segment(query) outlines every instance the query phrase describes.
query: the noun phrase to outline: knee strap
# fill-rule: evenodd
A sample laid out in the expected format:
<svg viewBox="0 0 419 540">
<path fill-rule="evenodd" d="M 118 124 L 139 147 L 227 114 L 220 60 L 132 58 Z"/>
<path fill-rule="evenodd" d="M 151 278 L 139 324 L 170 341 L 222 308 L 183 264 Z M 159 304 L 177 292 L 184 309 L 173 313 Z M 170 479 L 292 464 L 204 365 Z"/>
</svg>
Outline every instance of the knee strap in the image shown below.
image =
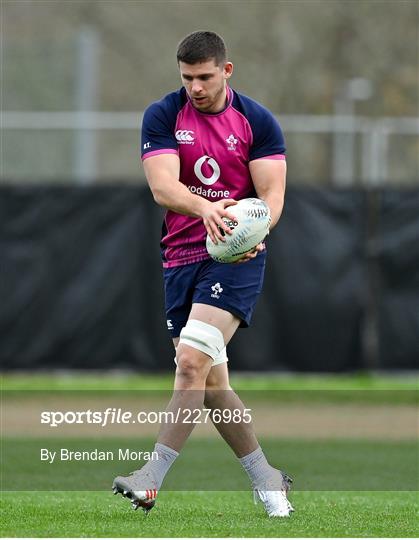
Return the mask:
<svg viewBox="0 0 419 540">
<path fill-rule="evenodd" d="M 221 353 L 225 347 L 222 333 L 218 328 L 198 320 L 190 319 L 180 333 L 179 343 L 183 343 L 204 353 L 211 357 L 214 361 L 219 359 Z"/>
<path fill-rule="evenodd" d="M 226 351 L 226 347 L 224 347 L 217 358 L 213 359 L 213 361 L 212 366 L 213 366 L 226 362 L 228 362 L 227 352 Z M 177 360 L 175 355 L 174 360 L 174 361 L 177 366 Z"/>
<path fill-rule="evenodd" d="M 212 366 L 213 366 L 226 362 L 228 362 L 227 352 L 226 351 L 226 347 L 223 348 L 223 349 L 218 356 L 218 357 L 213 360 Z"/>
</svg>

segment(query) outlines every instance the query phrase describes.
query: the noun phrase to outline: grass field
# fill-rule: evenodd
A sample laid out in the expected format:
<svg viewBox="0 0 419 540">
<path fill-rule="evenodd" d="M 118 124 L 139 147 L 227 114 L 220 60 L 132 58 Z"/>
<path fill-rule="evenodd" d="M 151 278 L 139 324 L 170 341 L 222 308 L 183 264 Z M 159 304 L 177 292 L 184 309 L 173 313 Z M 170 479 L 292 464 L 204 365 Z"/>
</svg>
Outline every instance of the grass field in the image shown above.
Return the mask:
<svg viewBox="0 0 419 540">
<path fill-rule="evenodd" d="M 87 464 L 69 463 L 56 468 L 36 461 L 35 455 L 42 441 L 36 437 L 2 436 L 2 462 L 1 537 L 340 537 L 418 537 L 418 446 L 414 428 L 407 429 L 402 438 L 346 437 L 307 439 L 302 431 L 301 437 L 285 438 L 272 434 L 261 438 L 266 454 L 274 465 L 286 464 L 285 469 L 295 477 L 295 488 L 290 497 L 296 510 L 291 518 L 267 518 L 261 505 L 254 506 L 246 476 L 225 443 L 216 436 L 192 437 L 170 472 L 153 511 L 147 516 L 140 510 L 133 512 L 128 500 L 113 496 L 108 488 L 114 475 L 131 471 L 136 467 L 134 463 L 115 463 Z M 312 409 L 309 400 L 315 398 L 325 402 L 322 410 L 340 414 L 343 400 L 352 406 L 359 399 L 363 402 L 362 414 L 383 409 L 389 413 L 396 411 L 400 418 L 417 407 L 417 379 L 381 377 L 297 377 L 269 376 L 261 377 L 235 376 L 232 383 L 236 389 L 265 392 L 265 399 L 277 399 L 279 390 L 283 399 L 301 400 L 301 418 Z M 171 376 L 92 375 L 40 376 L 8 375 L 2 378 L 3 397 L 9 392 L 21 393 L 54 389 L 60 391 L 154 390 L 170 388 Z M 147 448 L 153 443 L 151 435 L 142 439 L 124 439 L 113 434 L 104 440 L 55 437 L 47 442 L 50 448 L 104 446 L 115 449 L 121 445 Z M 272 401 L 272 407 L 285 407 L 283 402 Z M 387 432 L 392 433 L 396 427 L 390 425 Z"/>
<path fill-rule="evenodd" d="M 291 499 L 297 511 L 290 518 L 267 518 L 260 505 L 255 507 L 250 492 L 161 492 L 155 508 L 147 516 L 140 510 L 133 512 L 127 501 L 104 492 L 7 493 L 2 500 L 2 536 L 83 537 L 297 537 L 417 537 L 416 513 L 417 495 L 411 492 L 295 492 Z"/>
<path fill-rule="evenodd" d="M 262 390 L 311 391 L 379 391 L 419 391 L 419 378 L 415 376 L 372 375 L 361 373 L 354 375 L 304 375 L 282 374 L 233 374 L 231 376 L 231 383 L 235 390 L 240 391 Z M 2 374 L 0 381 L 2 390 L 150 390 L 162 390 L 173 389 L 173 374 L 137 374 L 89 372 L 83 373 L 66 372 L 55 375 L 45 374 Z"/>
</svg>

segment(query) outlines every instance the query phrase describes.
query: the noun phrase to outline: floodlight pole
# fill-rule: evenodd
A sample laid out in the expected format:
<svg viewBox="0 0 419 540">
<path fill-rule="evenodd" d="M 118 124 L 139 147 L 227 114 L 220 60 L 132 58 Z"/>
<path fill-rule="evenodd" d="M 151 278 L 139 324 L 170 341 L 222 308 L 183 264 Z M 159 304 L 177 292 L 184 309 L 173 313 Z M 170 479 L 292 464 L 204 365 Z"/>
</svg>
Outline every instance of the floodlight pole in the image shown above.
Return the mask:
<svg viewBox="0 0 419 540">
<path fill-rule="evenodd" d="M 75 109 L 81 114 L 88 111 L 93 111 L 97 109 L 97 94 L 99 38 L 97 32 L 91 27 L 85 26 L 80 29 L 78 40 L 78 46 L 77 69 L 76 86 Z M 75 179 L 81 184 L 87 184 L 92 182 L 97 176 L 97 133 L 95 129 L 89 129 L 83 126 L 75 131 L 74 163 L 73 168 Z"/>
<path fill-rule="evenodd" d="M 351 186 L 354 184 L 356 159 L 355 146 L 356 120 L 354 102 L 369 99 L 372 94 L 372 86 L 369 80 L 362 78 L 354 78 L 345 81 L 339 91 L 334 103 L 334 112 L 336 120 L 336 124 L 334 133 L 333 172 L 333 183 L 338 186 Z"/>
</svg>

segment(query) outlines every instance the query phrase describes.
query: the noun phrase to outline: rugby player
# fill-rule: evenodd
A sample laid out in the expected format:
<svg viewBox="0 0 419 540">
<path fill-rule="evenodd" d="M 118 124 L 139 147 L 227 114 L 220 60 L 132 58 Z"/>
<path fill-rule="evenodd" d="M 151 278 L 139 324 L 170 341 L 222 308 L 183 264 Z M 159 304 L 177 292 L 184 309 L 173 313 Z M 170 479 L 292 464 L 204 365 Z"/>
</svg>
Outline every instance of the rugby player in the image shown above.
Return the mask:
<svg viewBox="0 0 419 540">
<path fill-rule="evenodd" d="M 284 138 L 280 127 L 273 115 L 262 105 L 232 89 L 228 83 L 233 73 L 233 65 L 228 59 L 223 39 L 211 31 L 197 31 L 185 37 L 177 48 L 177 60 L 183 87 L 149 106 L 145 112 L 142 127 L 142 159 L 146 177 L 156 203 L 167 209 L 161 238 L 167 324 L 176 352 L 176 370 L 173 395 L 167 411 L 190 411 L 203 408 L 245 411 L 245 406 L 229 384 L 226 347 L 238 328 L 248 326 L 263 282 L 266 254 L 264 242 L 260 244 L 237 263 L 223 264 L 213 261 L 206 250 L 205 241 L 207 233 L 215 243 L 232 232 L 222 218 L 235 221 L 230 209 L 239 199 L 257 197 L 264 200 L 270 209 L 273 229 L 280 218 L 284 202 L 286 167 Z M 252 424 L 244 418 L 239 422 L 214 422 L 215 427 L 230 446 L 249 476 L 256 499 L 262 502 L 269 516 L 287 517 L 294 510 L 286 497 L 292 481 L 289 476 L 269 464 L 256 438 Z M 114 493 L 121 493 L 130 499 L 134 508 L 142 507 L 146 512 L 152 508 L 167 472 L 177 457 L 195 425 L 180 421 L 161 425 L 154 451 L 160 456 L 127 477 L 117 476 L 113 484 Z"/>
</svg>

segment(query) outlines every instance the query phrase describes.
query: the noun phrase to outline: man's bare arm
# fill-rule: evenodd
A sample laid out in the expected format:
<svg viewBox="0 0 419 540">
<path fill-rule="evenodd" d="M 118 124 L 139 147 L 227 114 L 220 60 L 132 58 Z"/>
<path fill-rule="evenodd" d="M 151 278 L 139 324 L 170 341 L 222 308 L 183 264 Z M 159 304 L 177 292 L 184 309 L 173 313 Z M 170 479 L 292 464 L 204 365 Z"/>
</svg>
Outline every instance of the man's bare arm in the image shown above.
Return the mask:
<svg viewBox="0 0 419 540">
<path fill-rule="evenodd" d="M 205 227 L 213 242 L 217 243 L 217 239 L 223 241 L 223 236 L 218 227 L 222 228 L 226 233 L 231 234 L 229 227 L 223 222 L 222 218 L 226 217 L 234 221 L 235 217 L 227 212 L 226 208 L 237 203 L 232 199 L 225 199 L 215 202 L 211 202 L 198 195 L 192 194 L 186 186 L 179 181 L 180 171 L 180 164 L 179 157 L 174 154 L 162 154 L 150 157 L 144 160 L 143 164 L 146 177 L 156 203 L 175 212 L 189 216 L 202 218 Z"/>
<path fill-rule="evenodd" d="M 284 203 L 285 188 L 286 182 L 286 164 L 285 160 L 277 160 L 261 159 L 250 162 L 249 167 L 256 192 L 259 198 L 265 201 L 270 210 L 272 221 L 270 226 L 270 230 L 276 225 L 281 215 Z M 263 243 L 259 243 L 252 252 L 246 254 L 237 262 L 242 263 L 255 258 L 259 252 L 263 251 L 264 248 Z"/>
<path fill-rule="evenodd" d="M 249 165 L 250 171 L 257 195 L 260 199 L 264 200 L 270 209 L 272 221 L 270 228 L 271 230 L 277 223 L 282 213 L 284 201 L 286 182 L 286 160 L 259 159 L 252 161 Z"/>
</svg>

